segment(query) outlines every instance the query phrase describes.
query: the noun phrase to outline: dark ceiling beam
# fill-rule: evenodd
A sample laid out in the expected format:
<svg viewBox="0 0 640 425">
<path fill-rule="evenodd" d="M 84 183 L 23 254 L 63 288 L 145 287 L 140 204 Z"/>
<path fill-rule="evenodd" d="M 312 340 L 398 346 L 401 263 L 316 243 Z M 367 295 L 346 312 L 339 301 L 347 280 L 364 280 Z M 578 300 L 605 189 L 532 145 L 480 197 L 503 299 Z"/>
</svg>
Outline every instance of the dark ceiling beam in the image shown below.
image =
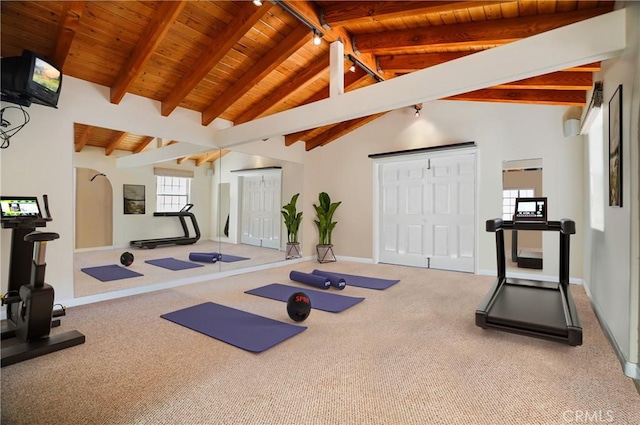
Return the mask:
<svg viewBox="0 0 640 425">
<path fill-rule="evenodd" d="M 574 106 L 584 106 L 586 103 L 586 92 L 574 90 L 518 90 L 492 89 L 484 89 L 445 98 L 442 100 L 454 100 L 475 101 L 509 103 L 521 103 L 547 105 Z"/>
<path fill-rule="evenodd" d="M 309 151 L 319 146 L 323 146 L 343 136 L 372 121 L 385 114 L 386 113 L 380 113 L 369 116 L 362 117 L 346 121 L 333 126 L 322 133 L 305 142 L 305 150 Z"/>
<path fill-rule="evenodd" d="M 406 30 L 359 34 L 353 37 L 353 48 L 363 53 L 384 54 L 389 54 L 395 51 L 409 52 L 418 49 L 431 48 L 487 46 L 501 45 L 548 31 L 606 13 L 609 9 L 601 8 L 593 8 L 543 16 L 532 16 L 449 25 L 431 26 Z"/>
<path fill-rule="evenodd" d="M 240 8 L 234 17 L 201 55 L 199 60 L 191 67 L 191 71 L 181 78 L 161 104 L 161 116 L 168 116 L 206 76 L 265 14 L 269 11 L 272 6 L 271 2 L 265 2 L 261 7 L 257 7 L 250 2 L 241 2 Z"/>
<path fill-rule="evenodd" d="M 309 29 L 304 25 L 300 24 L 283 40 L 278 44 L 250 68 L 247 72 L 222 94 L 202 112 L 202 124 L 206 126 L 209 124 L 229 107 L 246 93 L 268 74 L 276 68 L 287 59 L 305 43 L 309 42 Z"/>
<path fill-rule="evenodd" d="M 86 1 L 69 1 L 63 3 L 62 13 L 55 44 L 51 58 L 53 62 L 59 70 L 64 71 L 64 65 L 77 30 L 85 5 Z"/>
<path fill-rule="evenodd" d="M 188 1 L 165 1 L 159 3 L 156 10 L 153 14 L 140 39 L 122 67 L 111 88 L 110 99 L 111 103 L 118 104 L 122 99 L 137 76 L 148 62 L 158 46 L 162 41 L 176 19 Z"/>
<path fill-rule="evenodd" d="M 474 7 L 481 7 L 486 5 L 504 3 L 514 1 L 507 1 L 346 1 L 336 2 L 323 8 L 322 15 L 325 22 L 330 26 L 354 25 L 375 22 L 380 20 L 401 18 L 412 15 L 447 12 Z"/>
<path fill-rule="evenodd" d="M 291 95 L 313 83 L 316 78 L 329 69 L 330 65 L 328 55 L 324 55 L 308 66 L 301 72 L 296 75 L 291 79 L 277 88 L 271 93 L 266 96 L 259 102 L 243 113 L 241 116 L 234 120 L 234 125 L 238 125 L 242 123 L 250 121 L 265 114 L 274 107 Z"/>
</svg>

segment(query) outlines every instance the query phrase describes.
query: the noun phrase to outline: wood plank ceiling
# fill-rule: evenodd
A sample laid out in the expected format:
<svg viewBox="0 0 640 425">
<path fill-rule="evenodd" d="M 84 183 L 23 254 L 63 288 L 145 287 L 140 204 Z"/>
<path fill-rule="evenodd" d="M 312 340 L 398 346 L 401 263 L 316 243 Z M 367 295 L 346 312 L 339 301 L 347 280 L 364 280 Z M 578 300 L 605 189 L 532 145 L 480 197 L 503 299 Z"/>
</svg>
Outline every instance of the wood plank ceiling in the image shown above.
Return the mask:
<svg viewBox="0 0 640 425">
<path fill-rule="evenodd" d="M 614 1 L 537 0 L 499 1 L 266 1 L 260 6 L 248 1 L 1 1 L 1 5 L 1 56 L 18 56 L 24 48 L 50 59 L 68 75 L 110 88 L 111 102 L 117 104 L 129 93 L 160 101 L 162 116 L 169 116 L 178 106 L 200 112 L 203 126 L 220 117 L 238 124 L 329 97 L 329 44 L 337 40 L 344 42 L 346 92 L 612 11 Z M 453 100 L 580 106 L 586 104 L 586 92 L 592 88 L 592 72 L 599 70 L 599 63 L 595 63 L 447 98 Z M 74 144 L 78 153 L 86 146 L 103 147 L 107 156 L 116 149 L 138 153 L 151 145 L 153 137 L 145 135 L 134 135 L 77 124 Z M 324 145 L 377 118 L 379 114 L 284 136 L 286 145 L 304 142 L 308 150 Z M 200 165 L 216 159 L 220 153 L 212 152 L 179 159 L 179 163 L 189 159 Z M 312 29 L 322 35 L 320 46 L 312 43 Z"/>
</svg>

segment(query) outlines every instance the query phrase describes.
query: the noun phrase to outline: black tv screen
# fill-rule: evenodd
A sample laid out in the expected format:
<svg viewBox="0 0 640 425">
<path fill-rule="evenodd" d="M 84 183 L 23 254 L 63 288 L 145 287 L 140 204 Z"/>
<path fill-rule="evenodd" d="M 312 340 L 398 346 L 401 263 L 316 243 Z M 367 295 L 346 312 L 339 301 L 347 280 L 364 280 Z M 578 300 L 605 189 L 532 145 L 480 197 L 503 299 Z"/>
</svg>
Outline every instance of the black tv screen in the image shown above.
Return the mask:
<svg viewBox="0 0 640 425">
<path fill-rule="evenodd" d="M 19 104 L 28 107 L 32 102 L 52 107 L 57 106 L 62 84 L 62 72 L 50 62 L 30 51 L 24 50 L 22 56 L 2 58 L 2 100 Z"/>
</svg>

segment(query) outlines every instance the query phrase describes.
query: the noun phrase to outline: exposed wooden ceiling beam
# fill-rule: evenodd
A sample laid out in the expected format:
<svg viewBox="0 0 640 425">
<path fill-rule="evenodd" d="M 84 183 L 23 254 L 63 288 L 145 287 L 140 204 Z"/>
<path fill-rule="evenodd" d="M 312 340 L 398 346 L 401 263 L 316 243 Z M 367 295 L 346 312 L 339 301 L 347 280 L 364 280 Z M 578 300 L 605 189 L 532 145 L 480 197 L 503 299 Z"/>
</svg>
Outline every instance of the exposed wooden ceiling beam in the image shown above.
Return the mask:
<svg viewBox="0 0 640 425">
<path fill-rule="evenodd" d="M 385 114 L 386 113 L 381 113 L 368 116 L 349 120 L 338 124 L 332 127 L 320 134 L 305 142 L 305 150 L 308 151 L 320 146 L 326 145 L 332 141 L 368 123 Z"/>
<path fill-rule="evenodd" d="M 79 152 L 82 150 L 89 140 L 94 128 L 93 126 L 85 126 L 76 141 L 75 146 L 75 152 Z"/>
<path fill-rule="evenodd" d="M 85 5 L 86 1 L 69 1 L 63 3 L 62 14 L 56 38 L 56 42 L 51 57 L 53 62 L 60 70 L 64 71 L 64 65 L 81 18 Z"/>
<path fill-rule="evenodd" d="M 108 156 L 112 154 L 115 149 L 117 149 L 118 145 L 126 138 L 128 133 L 120 131 L 116 131 L 115 133 L 114 131 L 114 136 L 113 140 L 109 143 L 105 149 L 105 155 Z"/>
<path fill-rule="evenodd" d="M 344 78 L 344 88 L 346 93 L 350 88 L 351 89 L 369 76 L 367 72 L 360 68 L 356 68 L 355 72 L 346 72 Z M 307 136 L 312 133 L 315 129 L 307 130 L 285 135 L 285 146 L 289 146 L 298 141 L 304 141 Z M 320 90 L 302 102 L 300 106 L 327 98 L 329 97 L 329 86 L 327 86 Z"/>
<path fill-rule="evenodd" d="M 139 153 L 143 151 L 154 139 L 154 137 L 150 136 L 145 136 L 145 138 L 138 144 L 134 150 L 134 153 Z"/>
<path fill-rule="evenodd" d="M 217 150 L 213 151 L 207 152 L 203 154 L 197 159 L 196 160 L 196 166 L 199 166 L 207 162 L 215 161 L 216 159 L 221 158 L 226 155 L 229 151 L 227 150 Z"/>
<path fill-rule="evenodd" d="M 513 90 L 497 89 L 490 88 L 470 92 L 445 98 L 443 100 L 455 100 L 512 103 L 522 103 L 546 105 L 577 106 L 584 106 L 586 103 L 586 92 L 574 90 Z"/>
<path fill-rule="evenodd" d="M 150 59 L 157 47 L 161 42 L 184 7 L 188 3 L 185 1 L 166 1 L 159 3 L 141 37 L 125 63 L 122 67 L 111 88 L 110 101 L 115 104 L 119 103 L 141 70 Z"/>
<path fill-rule="evenodd" d="M 469 51 L 465 52 L 451 52 L 435 53 L 413 54 L 389 55 L 382 55 L 377 58 L 379 67 L 382 72 L 407 73 L 434 66 L 439 64 L 475 53 L 474 51 Z M 600 62 L 597 62 L 567 69 L 567 71 L 578 72 L 596 72 L 600 70 Z"/>
<path fill-rule="evenodd" d="M 354 49 L 364 53 L 387 53 L 395 51 L 410 51 L 414 49 L 423 49 L 427 47 L 465 47 L 495 45 L 501 45 L 545 32 L 602 14 L 609 10 L 602 8 L 594 8 L 570 12 L 547 15 L 542 19 L 538 16 L 532 16 L 450 25 L 431 26 L 407 30 L 360 34 L 354 36 Z"/>
<path fill-rule="evenodd" d="M 300 16 L 318 31 L 324 34 L 323 39 L 330 43 L 340 40 L 343 43 L 345 55 L 355 55 L 358 61 L 381 79 L 386 78 L 378 72 L 374 55 L 355 51 L 352 44 L 352 36 L 346 29 L 339 26 L 329 27 L 320 19 L 320 12 L 312 2 L 305 0 L 301 1 L 297 0 L 283 0 L 278 2 L 283 4 Z"/>
<path fill-rule="evenodd" d="M 261 7 L 257 7 L 250 2 L 241 2 L 240 8 L 234 17 L 209 46 L 207 51 L 203 52 L 200 58 L 192 67 L 190 73 L 181 78 L 161 104 L 161 115 L 168 116 L 201 81 L 228 53 L 253 26 L 269 11 L 272 6 L 271 2 L 265 2 Z"/>
<path fill-rule="evenodd" d="M 492 88 L 501 89 L 536 89 L 559 90 L 591 90 L 593 83 L 592 74 L 583 72 L 568 72 L 560 71 L 517 81 L 500 85 L 493 86 Z"/>
<path fill-rule="evenodd" d="M 298 90 L 302 89 L 310 84 L 321 74 L 327 71 L 330 65 L 328 55 L 324 55 L 307 67 L 293 78 L 262 99 L 262 100 L 243 113 L 241 116 L 234 120 L 234 124 L 240 124 L 249 121 L 266 113 L 272 108 L 294 93 Z"/>
<path fill-rule="evenodd" d="M 239 79 L 202 112 L 202 124 L 206 126 L 226 110 L 230 106 L 239 99 L 268 74 L 276 68 L 285 60 L 301 47 L 305 43 L 309 41 L 309 30 L 305 25 L 299 24 L 285 39 L 280 42 L 256 63 Z"/>
<path fill-rule="evenodd" d="M 339 26 L 348 24 L 353 25 L 374 22 L 385 19 L 401 18 L 410 15 L 446 12 L 452 12 L 456 10 L 465 9 L 472 7 L 481 7 L 488 4 L 496 4 L 508 2 L 509 1 L 344 1 L 322 8 L 322 16 L 325 22 L 330 26 Z"/>
</svg>

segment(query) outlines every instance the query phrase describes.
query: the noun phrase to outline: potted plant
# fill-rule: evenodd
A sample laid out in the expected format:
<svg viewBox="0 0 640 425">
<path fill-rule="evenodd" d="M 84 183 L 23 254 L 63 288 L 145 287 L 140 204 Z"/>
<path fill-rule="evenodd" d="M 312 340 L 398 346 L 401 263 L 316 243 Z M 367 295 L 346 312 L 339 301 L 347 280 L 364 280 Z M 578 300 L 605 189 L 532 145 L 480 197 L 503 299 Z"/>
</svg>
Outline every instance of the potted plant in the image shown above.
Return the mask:
<svg viewBox="0 0 640 425">
<path fill-rule="evenodd" d="M 318 260 L 320 263 L 336 261 L 332 248 L 332 232 L 338 222 L 333 222 L 333 216 L 341 201 L 332 203 L 329 195 L 325 192 L 321 192 L 319 195 L 319 205 L 313 204 L 316 211 L 317 219 L 314 221 L 318 229 L 319 237 L 319 241 L 317 247 Z"/>
<path fill-rule="evenodd" d="M 296 205 L 299 194 L 298 192 L 297 194 L 293 195 L 290 202 L 282 207 L 283 208 L 281 212 L 284 218 L 285 225 L 287 229 L 287 242 L 286 259 L 297 258 L 301 258 L 301 253 L 299 247 L 298 234 L 303 213 L 301 212 L 297 212 Z"/>
</svg>

